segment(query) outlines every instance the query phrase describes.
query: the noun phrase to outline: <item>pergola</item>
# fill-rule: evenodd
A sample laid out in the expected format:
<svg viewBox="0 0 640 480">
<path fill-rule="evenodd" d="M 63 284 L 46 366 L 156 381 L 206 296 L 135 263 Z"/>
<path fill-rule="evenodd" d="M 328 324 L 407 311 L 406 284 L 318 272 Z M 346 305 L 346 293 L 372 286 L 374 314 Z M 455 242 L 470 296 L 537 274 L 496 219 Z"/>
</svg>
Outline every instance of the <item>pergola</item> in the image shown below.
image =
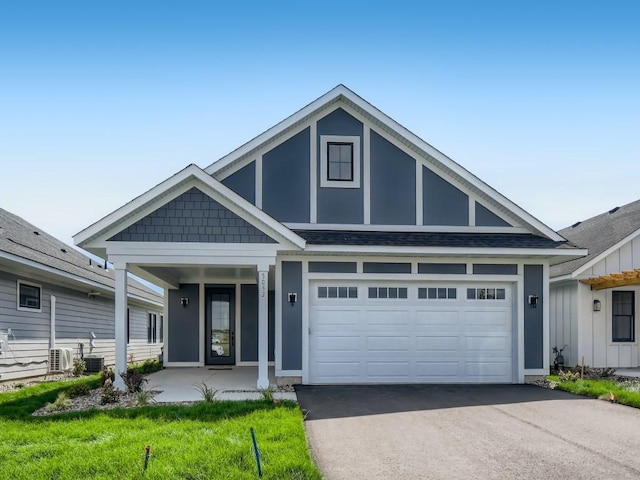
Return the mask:
<svg viewBox="0 0 640 480">
<path fill-rule="evenodd" d="M 613 273 L 585 279 L 581 279 L 580 282 L 591 286 L 591 290 L 599 290 L 617 287 L 620 287 L 632 285 L 640 285 L 640 268 L 628 271 L 624 271 L 620 273 Z"/>
</svg>

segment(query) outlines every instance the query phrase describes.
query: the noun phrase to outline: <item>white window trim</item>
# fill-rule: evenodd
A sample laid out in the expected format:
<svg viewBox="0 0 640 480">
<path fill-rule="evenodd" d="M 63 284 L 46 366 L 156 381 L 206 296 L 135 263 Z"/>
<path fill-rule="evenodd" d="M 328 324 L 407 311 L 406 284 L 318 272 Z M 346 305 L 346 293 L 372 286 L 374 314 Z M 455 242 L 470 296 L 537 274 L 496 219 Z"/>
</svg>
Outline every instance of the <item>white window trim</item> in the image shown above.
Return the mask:
<svg viewBox="0 0 640 480">
<path fill-rule="evenodd" d="M 36 312 L 42 312 L 42 285 L 20 280 L 17 280 L 16 302 L 17 310 L 21 311 Z M 24 285 L 40 289 L 39 290 L 39 308 L 35 308 L 23 307 L 20 304 L 20 289 L 21 285 Z"/>
<path fill-rule="evenodd" d="M 361 157 L 360 148 L 361 138 L 358 136 L 350 136 L 320 135 L 320 186 L 334 188 L 360 188 Z M 328 144 L 333 142 L 342 143 L 353 143 L 353 181 L 340 181 L 328 179 L 328 161 L 327 157 L 328 149 Z"/>
<path fill-rule="evenodd" d="M 158 319 L 160 314 L 155 311 L 147 310 L 147 345 L 155 345 L 159 343 L 158 338 Z M 154 318 L 153 323 L 153 328 L 152 332 L 149 331 L 151 316 L 155 317 Z M 149 336 L 150 332 L 152 334 L 152 338 L 149 340 Z M 155 339 L 153 336 L 153 332 L 155 332 Z"/>
</svg>

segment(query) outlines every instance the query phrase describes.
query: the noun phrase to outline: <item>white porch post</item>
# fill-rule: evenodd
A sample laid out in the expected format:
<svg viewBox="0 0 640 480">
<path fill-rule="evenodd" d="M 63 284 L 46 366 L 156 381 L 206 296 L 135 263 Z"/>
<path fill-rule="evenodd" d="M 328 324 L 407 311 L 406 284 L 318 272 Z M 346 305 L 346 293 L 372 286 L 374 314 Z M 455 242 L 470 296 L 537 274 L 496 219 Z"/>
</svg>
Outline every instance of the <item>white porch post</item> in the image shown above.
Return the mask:
<svg viewBox="0 0 640 480">
<path fill-rule="evenodd" d="M 126 328 L 127 306 L 127 263 L 114 265 L 115 273 L 115 380 L 114 385 L 116 388 L 124 390 L 126 388 L 123 380 L 120 375 L 121 372 L 126 372 L 127 368 L 127 349 Z"/>
<path fill-rule="evenodd" d="M 268 365 L 268 275 L 269 267 L 264 265 L 258 265 L 258 373 L 257 388 L 269 388 Z"/>
</svg>

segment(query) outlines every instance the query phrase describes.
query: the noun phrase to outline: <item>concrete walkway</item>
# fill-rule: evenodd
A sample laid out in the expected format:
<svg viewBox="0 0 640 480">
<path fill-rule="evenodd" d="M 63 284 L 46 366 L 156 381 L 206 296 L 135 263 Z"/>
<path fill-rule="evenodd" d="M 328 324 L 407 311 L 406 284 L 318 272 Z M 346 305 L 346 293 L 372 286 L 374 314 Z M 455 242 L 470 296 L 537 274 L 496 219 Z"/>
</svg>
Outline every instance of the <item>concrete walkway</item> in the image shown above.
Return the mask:
<svg viewBox="0 0 640 480">
<path fill-rule="evenodd" d="M 216 399 L 221 400 L 260 400 L 262 396 L 256 385 L 257 377 L 257 367 L 241 367 L 237 366 L 221 367 L 207 366 L 209 367 L 166 368 L 150 375 L 147 389 L 161 392 L 153 398 L 156 402 L 161 403 L 193 401 L 202 401 L 202 396 L 197 387 L 204 383 L 210 388 L 217 390 Z M 274 398 L 285 400 L 297 401 L 296 393 L 292 392 L 275 392 Z M 269 371 L 270 384 L 275 387 L 276 383 L 272 367 Z"/>
<path fill-rule="evenodd" d="M 381 385 L 377 386 L 296 386 L 300 406 L 308 412 L 305 424 L 314 458 L 328 480 L 444 479 L 448 480 L 517 479 L 521 480 L 560 479 L 640 479 L 640 457 L 637 452 L 640 441 L 640 410 L 620 405 L 529 385 Z"/>
</svg>

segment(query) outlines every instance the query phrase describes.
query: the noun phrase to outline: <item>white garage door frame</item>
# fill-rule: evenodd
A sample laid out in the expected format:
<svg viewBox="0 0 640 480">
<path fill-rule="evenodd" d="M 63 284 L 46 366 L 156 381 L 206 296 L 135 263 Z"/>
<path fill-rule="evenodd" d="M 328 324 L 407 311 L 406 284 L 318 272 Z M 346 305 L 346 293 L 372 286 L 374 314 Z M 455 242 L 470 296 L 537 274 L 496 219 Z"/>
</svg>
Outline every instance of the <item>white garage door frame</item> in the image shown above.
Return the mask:
<svg viewBox="0 0 640 480">
<path fill-rule="evenodd" d="M 518 295 L 517 281 L 505 278 L 499 280 L 427 281 L 365 279 L 361 277 L 325 280 L 310 278 L 308 284 L 308 353 L 303 372 L 303 383 L 474 383 L 487 382 L 514 383 L 518 381 L 518 314 L 515 300 Z M 344 365 L 335 364 L 335 368 L 360 368 L 358 379 L 346 372 L 342 378 L 321 377 L 314 362 L 321 357 L 312 349 L 326 339 L 345 345 L 345 356 L 357 354 L 349 351 L 349 342 L 359 342 L 361 351 L 382 355 L 380 362 L 371 361 L 371 357 L 348 360 Z M 322 329 L 334 328 L 321 322 L 321 312 L 326 312 L 329 320 L 331 312 L 344 310 L 343 305 L 349 310 L 342 315 L 351 315 L 352 327 L 347 326 L 343 339 L 338 335 L 322 336 Z M 502 289 L 505 299 L 467 299 L 467 290 L 479 288 Z M 456 298 L 419 298 L 419 288 L 439 288 L 456 288 Z M 407 299 L 369 299 L 369 287 L 381 289 L 382 293 L 402 295 L 401 291 L 385 291 L 388 287 L 405 289 Z M 343 286 L 342 299 L 318 299 L 318 286 L 335 287 Z M 503 316 L 501 321 L 506 322 L 501 336 L 491 324 L 483 330 L 481 325 L 497 321 L 496 311 Z M 398 347 L 408 334 L 415 338 L 406 352 Z M 358 298 L 348 298 L 350 292 L 345 287 L 358 287 Z M 457 340 L 461 346 L 456 353 L 446 346 L 447 341 L 454 345 Z M 437 313 L 430 318 L 438 318 L 442 325 L 436 326 L 429 321 L 428 316 Z M 458 362 L 457 373 L 453 375 L 454 361 Z M 453 322 L 442 321 L 443 315 L 451 318 Z M 365 368 L 374 374 L 362 375 Z M 360 318 L 355 321 L 354 312 L 359 312 Z M 331 368 L 331 362 L 325 362 L 324 367 Z M 327 291 L 325 295 L 338 294 Z M 425 289 L 422 296 L 429 296 Z M 357 328 L 354 322 L 362 322 Z M 358 331 L 361 338 L 354 337 Z M 398 355 L 397 360 L 389 355 Z M 471 327 L 465 327 L 467 320 Z M 454 320 L 453 311 L 458 315 Z"/>
</svg>

